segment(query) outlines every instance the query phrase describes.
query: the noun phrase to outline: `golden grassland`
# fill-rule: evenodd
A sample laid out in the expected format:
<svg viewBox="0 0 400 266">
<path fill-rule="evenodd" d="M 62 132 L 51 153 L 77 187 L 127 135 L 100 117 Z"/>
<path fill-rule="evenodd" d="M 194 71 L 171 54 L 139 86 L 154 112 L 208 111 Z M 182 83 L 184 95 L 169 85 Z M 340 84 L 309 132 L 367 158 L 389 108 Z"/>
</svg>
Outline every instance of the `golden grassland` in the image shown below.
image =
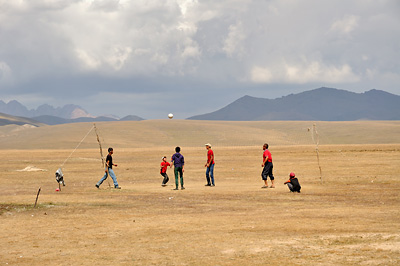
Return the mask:
<svg viewBox="0 0 400 266">
<path fill-rule="evenodd" d="M 320 140 L 319 153 L 322 172 L 321 180 L 311 133 L 313 122 L 225 122 L 164 120 L 152 121 L 97 123 L 104 150 L 109 146 L 114 146 L 115 172 L 122 190 L 111 189 L 107 181 L 98 189 L 93 186 L 103 174 L 96 136 L 92 131 L 63 166 L 66 184 L 60 192 L 56 192 L 55 172 L 91 128 L 92 124 L 88 123 L 32 128 L 0 127 L 0 140 L 3 162 L 0 166 L 0 246 L 0 264 L 14 265 L 287 265 L 398 265 L 400 261 L 400 180 L 400 123 L 396 121 L 316 122 Z M 172 156 L 175 145 L 180 145 L 185 159 L 185 190 L 173 191 L 173 169 L 167 169 L 170 177 L 169 187 L 162 187 L 159 166 L 163 155 Z M 261 189 L 261 156 L 263 142 L 270 142 L 277 188 Z M 204 187 L 206 151 L 203 145 L 207 142 L 212 142 L 216 158 L 215 175 L 217 187 Z M 283 183 L 292 171 L 296 173 L 302 186 L 302 193 L 290 193 Z M 37 208 L 33 208 L 38 187 L 42 188 Z M 44 170 L 40 171 L 19 171 L 29 166 Z"/>
<path fill-rule="evenodd" d="M 142 121 L 112 122 L 102 122 L 96 123 L 102 142 L 107 145 L 123 148 L 139 148 L 163 146 L 169 147 L 179 145 L 185 147 L 196 147 L 201 146 L 205 143 L 210 142 L 215 146 L 258 146 L 266 141 L 274 145 L 310 145 L 314 144 L 312 137 L 314 123 L 319 134 L 320 144 L 388 144 L 400 142 L 400 121 L 363 121 L 339 122 L 280 121 L 235 122 L 176 120 L 146 120 Z M 89 131 L 93 127 L 93 123 L 76 123 L 53 126 L 46 126 L 34 128 L 28 128 L 10 125 L 0 127 L 0 149 L 73 149 L 77 144 Z M 81 148 L 92 148 L 96 146 L 97 142 L 92 131 L 89 136 L 82 144 Z"/>
</svg>

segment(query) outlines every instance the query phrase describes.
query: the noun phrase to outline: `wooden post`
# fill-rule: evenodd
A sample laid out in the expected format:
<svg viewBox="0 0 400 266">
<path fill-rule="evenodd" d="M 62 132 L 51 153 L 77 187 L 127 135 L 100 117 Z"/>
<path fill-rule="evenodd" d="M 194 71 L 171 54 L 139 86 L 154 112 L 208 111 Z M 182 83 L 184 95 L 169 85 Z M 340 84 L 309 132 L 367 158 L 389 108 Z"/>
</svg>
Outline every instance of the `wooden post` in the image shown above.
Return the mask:
<svg viewBox="0 0 400 266">
<path fill-rule="evenodd" d="M 35 203 L 34 208 L 36 208 L 37 203 L 38 199 L 41 189 L 41 187 L 39 187 L 38 192 L 37 194 Z"/>
<path fill-rule="evenodd" d="M 97 130 L 96 124 L 94 122 L 94 127 L 97 138 L 97 141 L 99 145 L 101 159 L 102 161 L 103 169 L 105 166 L 105 160 L 103 156 L 102 147 L 102 146 Z M 107 180 L 109 188 L 111 188 L 110 182 L 107 176 Z"/>
<path fill-rule="evenodd" d="M 316 145 L 316 149 L 317 159 L 320 175 L 320 181 L 322 184 L 322 169 L 320 164 L 319 155 L 319 136 L 316 128 L 316 124 L 314 122 L 313 127 L 313 139 Z M 316 138 L 314 138 L 314 133 L 315 131 Z"/>
</svg>

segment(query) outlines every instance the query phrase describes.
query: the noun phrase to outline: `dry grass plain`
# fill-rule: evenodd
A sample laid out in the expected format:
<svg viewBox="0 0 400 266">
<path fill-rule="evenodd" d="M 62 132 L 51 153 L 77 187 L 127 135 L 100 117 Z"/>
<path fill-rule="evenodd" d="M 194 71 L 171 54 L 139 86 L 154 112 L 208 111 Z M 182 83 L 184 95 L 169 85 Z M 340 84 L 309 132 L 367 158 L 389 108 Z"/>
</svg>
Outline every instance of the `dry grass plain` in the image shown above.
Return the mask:
<svg viewBox="0 0 400 266">
<path fill-rule="evenodd" d="M 97 123 L 105 151 L 108 146 L 114 146 L 115 171 L 122 190 L 108 188 L 107 180 L 98 190 L 93 186 L 103 174 L 96 137 L 92 131 L 63 167 L 66 184 L 58 193 L 54 173 L 92 126 L 88 123 L 33 128 L 6 126 L 0 127 L 0 148 L 3 158 L 0 168 L 0 265 L 256 265 L 400 265 L 400 122 L 318 122 L 317 126 L 321 137 L 320 156 L 323 178 L 320 183 L 315 149 L 308 130 L 313 122 L 252 122 L 154 121 Z M 185 190 L 173 191 L 173 179 L 166 188 L 160 186 L 159 164 L 162 155 L 172 156 L 175 145 L 180 145 L 186 160 L 185 173 Z M 269 142 L 274 161 L 275 189 L 261 189 L 262 182 L 260 177 L 262 145 L 265 141 Z M 205 142 L 211 142 L 216 156 L 215 178 L 217 187 L 205 187 Z M 302 193 L 291 194 L 283 183 L 291 171 L 295 172 L 302 184 Z M 38 187 L 42 189 L 37 208 L 33 208 Z M 44 171 L 17 171 L 34 166 Z M 173 169 L 168 169 L 169 177 L 173 176 Z"/>
</svg>

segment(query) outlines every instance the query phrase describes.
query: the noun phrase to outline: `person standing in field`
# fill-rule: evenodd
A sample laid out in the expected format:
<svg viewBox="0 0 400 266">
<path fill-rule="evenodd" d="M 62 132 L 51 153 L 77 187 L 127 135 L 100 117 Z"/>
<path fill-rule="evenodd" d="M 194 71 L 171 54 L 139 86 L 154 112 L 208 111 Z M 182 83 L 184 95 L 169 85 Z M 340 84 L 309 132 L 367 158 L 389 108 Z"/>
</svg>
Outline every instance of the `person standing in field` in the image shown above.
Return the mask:
<svg viewBox="0 0 400 266">
<path fill-rule="evenodd" d="M 113 148 L 110 147 L 108 150 L 109 153 L 106 158 L 106 163 L 105 174 L 95 186 L 96 186 L 98 189 L 103 182 L 103 181 L 107 179 L 108 175 L 110 175 L 114 183 L 114 188 L 117 189 L 121 189 L 118 184 L 117 179 L 114 172 L 112 168 L 113 166 L 117 167 L 117 164 L 113 164 L 113 157 L 112 159 L 113 152 Z"/>
<path fill-rule="evenodd" d="M 166 172 L 167 172 L 167 167 L 171 165 L 170 163 L 166 161 L 167 156 L 163 156 L 165 157 L 162 157 L 162 161 L 160 167 L 160 173 L 164 178 L 162 184 L 162 185 L 164 188 L 169 180 L 169 178 Z"/>
<path fill-rule="evenodd" d="M 214 179 L 214 164 L 215 166 L 214 158 L 214 154 L 211 148 L 211 144 L 207 143 L 208 144 L 205 144 L 207 151 L 207 161 L 205 165 L 206 169 L 206 176 L 207 184 L 204 186 L 215 186 Z M 211 178 L 211 183 L 210 180 L 210 176 Z"/>
<path fill-rule="evenodd" d="M 184 166 L 184 159 L 183 155 L 180 154 L 180 147 L 176 147 L 175 149 L 176 153 L 172 156 L 171 161 L 172 164 L 173 162 L 174 168 L 175 180 L 176 188 L 173 190 L 178 190 L 179 184 L 178 175 L 178 173 L 180 177 L 181 189 L 183 190 L 185 189 L 184 184 L 183 178 Z M 172 167 L 172 166 L 173 165 L 169 166 Z"/>
<path fill-rule="evenodd" d="M 272 156 L 269 150 L 268 149 L 269 146 L 266 142 L 263 146 L 263 151 L 264 149 L 263 156 L 263 162 L 262 164 L 263 170 L 261 175 L 263 180 L 264 180 L 265 185 L 261 187 L 264 188 L 268 188 L 268 175 L 270 179 L 272 184 L 270 187 L 271 188 L 275 188 L 274 182 L 273 169 Z"/>
</svg>

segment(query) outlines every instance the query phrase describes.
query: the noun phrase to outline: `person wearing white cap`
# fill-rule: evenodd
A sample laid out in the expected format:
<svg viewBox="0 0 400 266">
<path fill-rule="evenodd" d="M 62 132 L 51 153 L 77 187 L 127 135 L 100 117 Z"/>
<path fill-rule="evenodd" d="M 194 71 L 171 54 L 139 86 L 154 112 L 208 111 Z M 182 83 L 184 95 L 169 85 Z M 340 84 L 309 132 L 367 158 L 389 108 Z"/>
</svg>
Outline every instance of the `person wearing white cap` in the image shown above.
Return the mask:
<svg viewBox="0 0 400 266">
<path fill-rule="evenodd" d="M 166 161 L 167 156 L 163 156 L 162 159 L 162 161 L 160 165 L 160 173 L 164 178 L 162 182 L 162 185 L 163 187 L 168 186 L 166 185 L 169 180 L 169 178 L 166 172 L 167 172 L 167 167 L 170 166 L 170 163 Z"/>
<path fill-rule="evenodd" d="M 210 143 L 206 143 L 208 144 L 205 144 L 207 151 L 207 162 L 205 165 L 206 169 L 207 167 L 206 174 L 207 184 L 204 186 L 215 186 L 214 177 L 214 164 L 215 166 L 214 158 L 214 154 L 211 148 L 211 144 Z M 210 179 L 211 176 L 211 181 Z"/>
</svg>

